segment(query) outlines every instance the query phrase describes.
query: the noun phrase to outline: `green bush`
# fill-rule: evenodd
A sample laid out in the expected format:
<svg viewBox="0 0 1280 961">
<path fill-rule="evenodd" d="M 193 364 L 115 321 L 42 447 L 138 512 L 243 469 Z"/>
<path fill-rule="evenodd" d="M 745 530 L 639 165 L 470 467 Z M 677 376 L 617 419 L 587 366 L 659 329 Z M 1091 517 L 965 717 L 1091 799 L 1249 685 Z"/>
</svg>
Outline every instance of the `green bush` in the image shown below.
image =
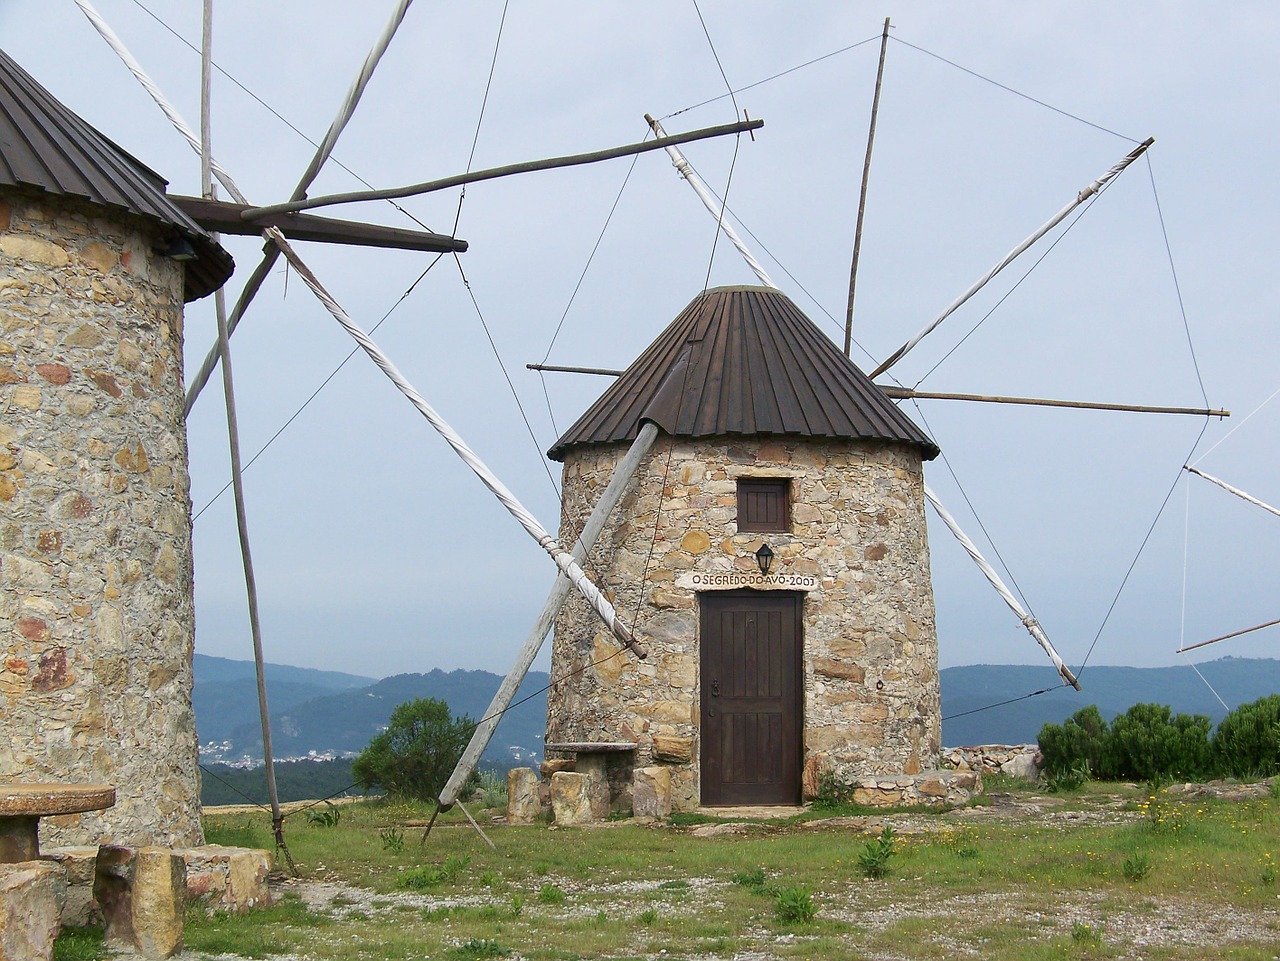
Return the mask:
<svg viewBox="0 0 1280 961">
<path fill-rule="evenodd" d="M 1203 715 L 1173 715 L 1169 706 L 1154 704 L 1135 704 L 1107 725 L 1094 704 L 1079 710 L 1061 725 L 1045 724 L 1038 738 L 1048 782 L 1062 788 L 1083 782 L 1085 774 L 1103 780 L 1132 780 L 1152 782 L 1175 777 L 1185 779 L 1211 777 L 1216 767 L 1209 737 L 1211 721 Z"/>
<path fill-rule="evenodd" d="M 468 716 L 453 718 L 446 703 L 437 699 L 421 698 L 400 704 L 392 712 L 387 729 L 375 736 L 352 764 L 352 776 L 365 792 L 378 785 L 393 799 L 432 801 L 437 798 L 467 744 L 475 725 Z M 478 784 L 478 777 L 473 773 L 472 784 Z"/>
<path fill-rule="evenodd" d="M 1042 727 L 1038 740 L 1041 753 L 1045 760 L 1045 772 L 1056 775 L 1065 775 L 1079 768 L 1083 763 L 1095 777 L 1099 772 L 1107 726 L 1095 705 L 1090 705 L 1075 713 L 1061 725 L 1049 723 Z"/>
<path fill-rule="evenodd" d="M 1219 725 L 1211 744 L 1213 758 L 1219 772 L 1239 777 L 1266 777 L 1280 773 L 1280 695 L 1269 695 L 1249 704 L 1241 705 L 1227 715 Z"/>
<path fill-rule="evenodd" d="M 1185 780 L 1207 778 L 1213 774 L 1209 738 L 1211 722 L 1207 716 L 1179 714 L 1174 716 L 1169 706 L 1156 704 L 1136 704 L 1113 720 L 1103 740 L 1101 767 L 1096 772 L 1102 779 L 1150 781 L 1171 777 Z"/>
</svg>

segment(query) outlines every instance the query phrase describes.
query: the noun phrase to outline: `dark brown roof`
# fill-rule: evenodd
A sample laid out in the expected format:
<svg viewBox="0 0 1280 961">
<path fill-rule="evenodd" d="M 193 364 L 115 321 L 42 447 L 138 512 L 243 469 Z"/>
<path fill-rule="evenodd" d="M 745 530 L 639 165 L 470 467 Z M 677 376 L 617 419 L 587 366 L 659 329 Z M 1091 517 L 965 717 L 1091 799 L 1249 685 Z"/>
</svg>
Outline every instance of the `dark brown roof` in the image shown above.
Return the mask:
<svg viewBox="0 0 1280 961">
<path fill-rule="evenodd" d="M 893 441 L 917 446 L 926 460 L 937 456 L 940 450 L 779 290 L 763 287 L 721 287 L 701 293 L 553 446 L 548 456 L 561 461 L 572 446 L 633 440 L 643 420 L 652 420 L 669 435 L 689 437 L 728 435 L 784 435 Z"/>
<path fill-rule="evenodd" d="M 73 197 L 155 221 L 191 243 L 197 259 L 186 263 L 184 300 L 190 301 L 211 293 L 230 277 L 234 264 L 229 254 L 165 196 L 166 181 L 64 106 L 0 50 L 0 186 L 32 188 L 52 194 Z"/>
</svg>

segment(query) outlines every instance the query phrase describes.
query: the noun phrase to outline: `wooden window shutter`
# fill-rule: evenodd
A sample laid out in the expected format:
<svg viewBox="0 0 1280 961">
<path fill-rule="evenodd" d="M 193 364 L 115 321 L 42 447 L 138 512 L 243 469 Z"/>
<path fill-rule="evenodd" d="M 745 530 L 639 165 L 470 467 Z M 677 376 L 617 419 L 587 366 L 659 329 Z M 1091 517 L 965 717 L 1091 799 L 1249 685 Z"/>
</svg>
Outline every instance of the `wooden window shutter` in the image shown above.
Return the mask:
<svg viewBox="0 0 1280 961">
<path fill-rule="evenodd" d="M 752 477 L 738 479 L 737 486 L 738 532 L 789 532 L 791 527 L 789 504 L 790 478 L 771 478 Z"/>
</svg>

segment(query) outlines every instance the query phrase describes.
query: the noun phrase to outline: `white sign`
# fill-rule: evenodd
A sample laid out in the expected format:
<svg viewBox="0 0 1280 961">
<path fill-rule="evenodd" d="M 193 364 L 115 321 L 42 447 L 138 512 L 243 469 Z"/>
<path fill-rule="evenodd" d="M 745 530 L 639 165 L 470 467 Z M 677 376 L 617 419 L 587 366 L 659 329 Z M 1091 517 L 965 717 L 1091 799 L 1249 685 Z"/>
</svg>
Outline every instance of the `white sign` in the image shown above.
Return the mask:
<svg viewBox="0 0 1280 961">
<path fill-rule="evenodd" d="M 789 573 L 772 573 L 767 578 L 757 573 L 747 573 L 739 571 L 711 571 L 707 572 L 686 572 L 677 577 L 676 586 L 697 591 L 743 588 L 800 590 L 807 591 L 816 590 L 819 585 L 817 576 L 812 575 Z"/>
</svg>

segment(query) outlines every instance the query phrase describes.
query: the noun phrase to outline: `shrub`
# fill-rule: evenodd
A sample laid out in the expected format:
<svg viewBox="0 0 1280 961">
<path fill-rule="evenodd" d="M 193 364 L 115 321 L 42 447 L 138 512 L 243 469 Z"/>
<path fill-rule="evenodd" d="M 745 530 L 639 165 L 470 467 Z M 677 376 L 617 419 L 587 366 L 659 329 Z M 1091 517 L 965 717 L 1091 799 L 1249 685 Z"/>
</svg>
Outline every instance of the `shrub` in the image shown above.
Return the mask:
<svg viewBox="0 0 1280 961">
<path fill-rule="evenodd" d="M 1221 772 L 1240 777 L 1265 777 L 1280 773 L 1280 695 L 1269 695 L 1249 704 L 1239 706 L 1222 720 L 1213 738 L 1211 746 L 1215 762 Z"/>
<path fill-rule="evenodd" d="M 1150 857 L 1144 853 L 1136 852 L 1123 862 L 1122 871 L 1125 878 L 1131 881 L 1139 881 L 1146 877 L 1150 869 Z"/>
<path fill-rule="evenodd" d="M 1116 717 L 1104 737 L 1101 768 L 1095 771 L 1103 779 L 1151 781 L 1171 776 L 1187 779 L 1196 779 L 1209 776 L 1212 768 L 1209 738 L 1211 722 L 1207 716 L 1179 714 L 1174 717 L 1169 706 L 1156 704 L 1135 704 L 1124 714 Z"/>
<path fill-rule="evenodd" d="M 846 779 L 835 771 L 821 771 L 817 792 L 812 801 L 812 807 L 817 810 L 832 809 L 853 803 L 854 793 L 858 785 Z"/>
<path fill-rule="evenodd" d="M 774 892 L 776 915 L 783 924 L 806 923 L 813 920 L 817 913 L 809 889 L 802 887 L 780 888 Z"/>
<path fill-rule="evenodd" d="M 353 763 L 352 776 L 366 792 L 376 785 L 382 787 L 392 799 L 431 801 L 437 798 L 471 736 L 475 724 L 466 716 L 453 718 L 446 703 L 437 699 L 421 698 L 400 704 L 392 712 L 387 729 L 375 736 Z"/>
<path fill-rule="evenodd" d="M 865 845 L 863 851 L 859 853 L 857 858 L 859 866 L 867 878 L 876 879 L 883 877 L 888 871 L 888 861 L 894 854 L 894 835 L 890 826 L 886 825 L 880 837 L 869 842 Z"/>
<path fill-rule="evenodd" d="M 1054 774 L 1063 774 L 1072 771 L 1083 763 L 1092 774 L 1097 775 L 1099 771 L 1107 725 L 1101 716 L 1096 705 L 1090 705 L 1075 713 L 1061 725 L 1049 723 L 1043 726 L 1038 737 L 1040 750 L 1045 760 L 1045 771 Z"/>
<path fill-rule="evenodd" d="M 404 835 L 402 831 L 394 827 L 388 827 L 382 829 L 379 834 L 383 849 L 394 854 L 398 854 L 403 849 L 404 841 Z"/>
</svg>

